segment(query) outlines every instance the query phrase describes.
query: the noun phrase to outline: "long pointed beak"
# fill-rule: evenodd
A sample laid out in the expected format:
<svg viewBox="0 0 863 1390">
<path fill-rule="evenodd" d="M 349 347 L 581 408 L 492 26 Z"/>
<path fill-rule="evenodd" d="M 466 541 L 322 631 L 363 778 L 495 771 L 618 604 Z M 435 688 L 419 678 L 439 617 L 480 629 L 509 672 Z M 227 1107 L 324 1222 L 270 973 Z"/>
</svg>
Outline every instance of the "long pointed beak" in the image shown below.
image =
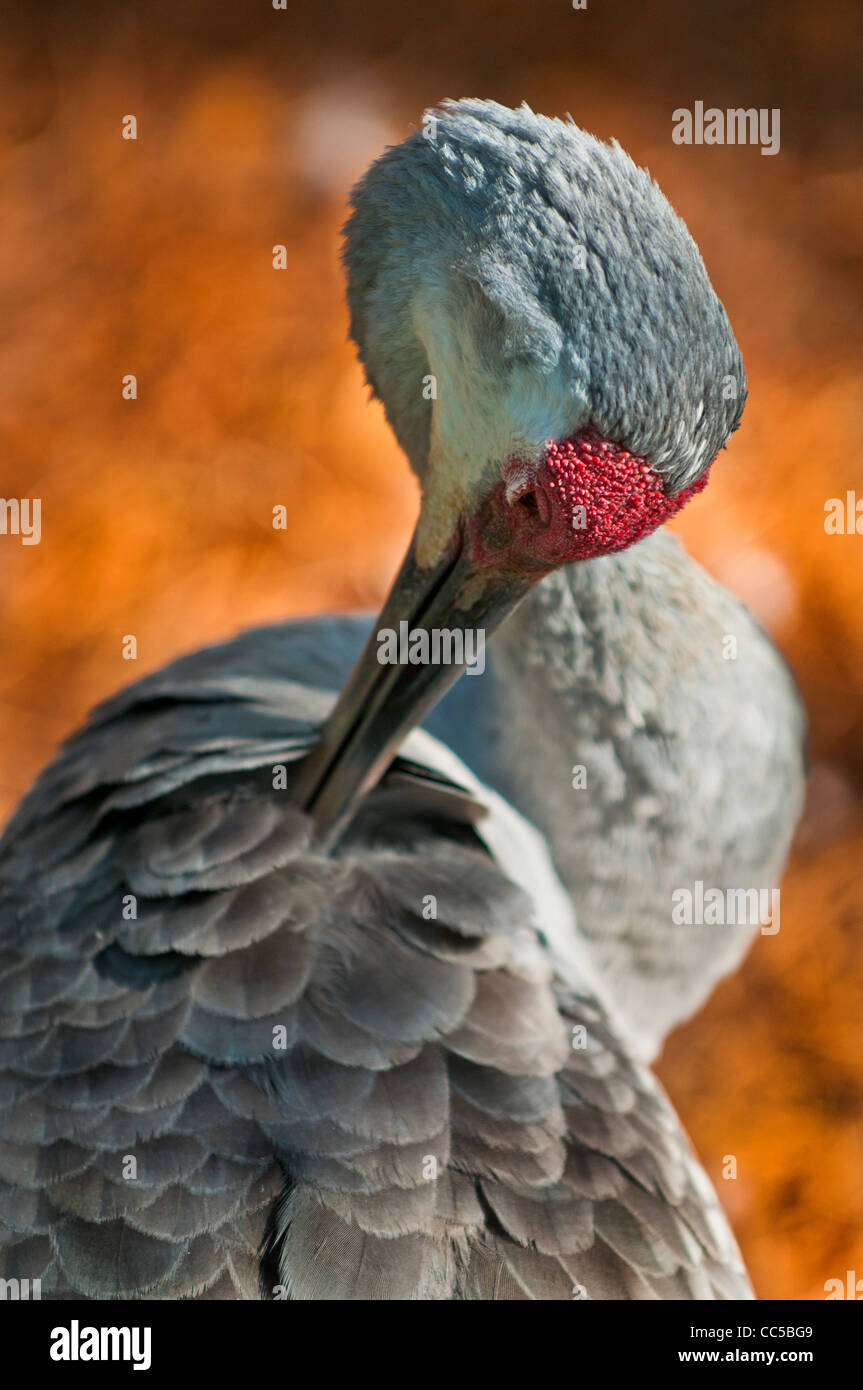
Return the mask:
<svg viewBox="0 0 863 1390">
<path fill-rule="evenodd" d="M 435 567 L 422 570 L 416 562 L 416 531 L 397 577 L 352 672 L 312 752 L 300 768 L 294 794 L 315 820 L 317 845 L 332 846 L 350 820 L 360 800 L 380 779 L 403 741 L 458 679 L 478 650 L 515 607 L 530 587 L 528 578 L 498 571 L 492 566 L 475 567 L 459 534 Z M 410 642 L 387 640 L 387 634 L 410 635 Z M 404 658 L 413 651 L 414 660 Z"/>
</svg>

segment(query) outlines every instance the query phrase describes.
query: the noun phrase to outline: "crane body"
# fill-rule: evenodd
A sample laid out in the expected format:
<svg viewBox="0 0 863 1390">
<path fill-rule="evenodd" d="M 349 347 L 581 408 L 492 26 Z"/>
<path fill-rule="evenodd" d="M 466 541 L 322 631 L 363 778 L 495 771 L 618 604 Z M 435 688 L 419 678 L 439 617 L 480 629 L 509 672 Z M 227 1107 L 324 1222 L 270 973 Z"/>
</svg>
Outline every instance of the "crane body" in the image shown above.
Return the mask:
<svg viewBox="0 0 863 1390">
<path fill-rule="evenodd" d="M 746 1272 L 714 1193 L 646 1060 L 746 949 L 753 924 L 716 930 L 672 924 L 670 895 L 696 877 L 723 887 L 772 887 L 786 852 L 802 788 L 800 708 L 785 669 L 754 621 L 657 529 L 707 484 L 711 462 L 738 424 L 746 391 L 740 354 L 692 239 L 647 174 L 573 125 L 471 99 L 442 106 L 433 142 L 419 132 L 380 157 L 354 192 L 345 250 L 352 329 L 365 371 L 423 488 L 417 528 L 378 620 L 333 617 L 261 629 L 179 659 L 105 702 L 34 783 L 0 840 L 0 1247 L 3 1278 L 40 1279 L 44 1298 L 371 1299 L 702 1299 L 751 1297 Z M 379 634 L 405 625 L 425 635 L 490 640 L 486 672 L 461 681 L 458 661 L 380 662 Z M 737 634 L 740 660 L 723 663 L 722 636 Z"/>
</svg>

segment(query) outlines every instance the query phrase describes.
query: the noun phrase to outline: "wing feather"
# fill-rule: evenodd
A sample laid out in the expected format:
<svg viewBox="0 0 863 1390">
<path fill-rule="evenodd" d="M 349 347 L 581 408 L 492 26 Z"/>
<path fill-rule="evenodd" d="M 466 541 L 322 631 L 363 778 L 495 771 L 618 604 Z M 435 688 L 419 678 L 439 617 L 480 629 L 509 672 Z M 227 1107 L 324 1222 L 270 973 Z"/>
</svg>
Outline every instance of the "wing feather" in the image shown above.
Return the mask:
<svg viewBox="0 0 863 1390">
<path fill-rule="evenodd" d="M 533 833 L 510 812 L 505 831 L 495 829 L 501 808 L 428 739 L 412 740 L 334 858 L 310 849 L 309 824 L 290 800 L 290 777 L 327 711 L 328 699 L 279 677 L 277 646 L 266 644 L 256 678 L 248 639 L 240 640 L 240 667 L 231 675 L 232 647 L 187 658 L 114 698 L 73 738 L 23 801 L 0 843 L 0 1256 L 5 1277 L 42 1277 L 44 1297 L 422 1299 L 717 1298 L 749 1294 L 736 1248 L 712 1192 L 660 1087 L 632 1056 L 573 948 L 563 970 L 538 900 L 510 877 L 521 847 L 528 862 Z M 276 764 L 287 768 L 286 789 L 272 777 Z"/>
</svg>

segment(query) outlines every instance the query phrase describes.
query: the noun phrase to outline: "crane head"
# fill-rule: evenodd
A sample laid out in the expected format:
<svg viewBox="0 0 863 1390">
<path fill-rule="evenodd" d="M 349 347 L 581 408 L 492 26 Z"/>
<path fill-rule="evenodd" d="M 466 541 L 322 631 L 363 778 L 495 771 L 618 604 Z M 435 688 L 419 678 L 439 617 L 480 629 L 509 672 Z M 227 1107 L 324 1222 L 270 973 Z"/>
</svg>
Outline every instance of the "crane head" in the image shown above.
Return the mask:
<svg viewBox="0 0 863 1390">
<path fill-rule="evenodd" d="M 739 423 L 747 390 L 739 349 L 692 237 L 651 178 L 615 144 L 607 145 L 568 123 L 478 100 L 463 100 L 427 113 L 421 129 L 377 159 L 354 190 L 344 249 L 352 332 L 369 381 L 422 486 L 421 512 L 406 558 L 366 648 L 301 778 L 300 795 L 331 839 L 365 790 L 380 776 L 405 734 L 424 717 L 464 668 L 419 663 L 382 667 L 374 633 L 407 622 L 412 629 L 491 633 L 536 580 L 558 567 L 626 548 L 660 525 L 705 485 L 712 460 Z"/>
</svg>

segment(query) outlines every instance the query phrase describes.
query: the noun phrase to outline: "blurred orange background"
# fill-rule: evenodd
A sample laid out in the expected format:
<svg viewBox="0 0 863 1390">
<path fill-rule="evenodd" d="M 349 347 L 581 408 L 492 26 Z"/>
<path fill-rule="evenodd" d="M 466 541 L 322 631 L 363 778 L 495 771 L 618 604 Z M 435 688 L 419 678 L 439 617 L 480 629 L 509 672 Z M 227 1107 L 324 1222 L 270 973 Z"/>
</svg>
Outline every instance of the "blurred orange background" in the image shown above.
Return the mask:
<svg viewBox="0 0 863 1390">
<path fill-rule="evenodd" d="M 825 1281 L 863 1268 L 863 539 L 824 533 L 825 502 L 863 484 L 860 465 L 863 130 L 859 103 L 863 29 L 856 0 L 707 4 L 596 0 L 575 11 L 567 0 L 477 0 L 411 7 L 385 0 L 275 9 L 160 1 L 14 9 L 0 47 L 0 496 L 43 498 L 43 539 L 37 547 L 0 535 L 0 813 L 5 816 L 54 748 L 100 697 L 183 651 L 271 618 L 378 604 L 401 554 L 417 507 L 417 491 L 349 347 L 338 252 L 347 189 L 370 160 L 444 96 L 481 95 L 574 119 L 603 138 L 615 137 L 654 174 L 693 232 L 743 348 L 751 390 L 743 427 L 678 527 L 696 558 L 751 605 L 791 660 L 810 710 L 813 771 L 809 801 L 783 892 L 781 933 L 759 939 L 744 967 L 667 1046 L 659 1069 L 726 1204 L 761 1298 L 823 1299 Z M 757 147 L 678 147 L 670 141 L 673 109 L 705 105 L 780 108 L 782 153 L 763 157 Z M 139 641 L 135 668 L 120 657 L 126 633 Z M 272 506 L 288 507 L 288 532 L 272 530 Z M 121 399 L 121 378 L 137 375 L 138 400 Z M 738 1179 L 721 1179 L 725 1154 L 738 1157 Z M 120 138 L 126 114 L 137 116 L 138 140 Z M 287 270 L 272 269 L 274 244 L 287 246 Z"/>
</svg>

